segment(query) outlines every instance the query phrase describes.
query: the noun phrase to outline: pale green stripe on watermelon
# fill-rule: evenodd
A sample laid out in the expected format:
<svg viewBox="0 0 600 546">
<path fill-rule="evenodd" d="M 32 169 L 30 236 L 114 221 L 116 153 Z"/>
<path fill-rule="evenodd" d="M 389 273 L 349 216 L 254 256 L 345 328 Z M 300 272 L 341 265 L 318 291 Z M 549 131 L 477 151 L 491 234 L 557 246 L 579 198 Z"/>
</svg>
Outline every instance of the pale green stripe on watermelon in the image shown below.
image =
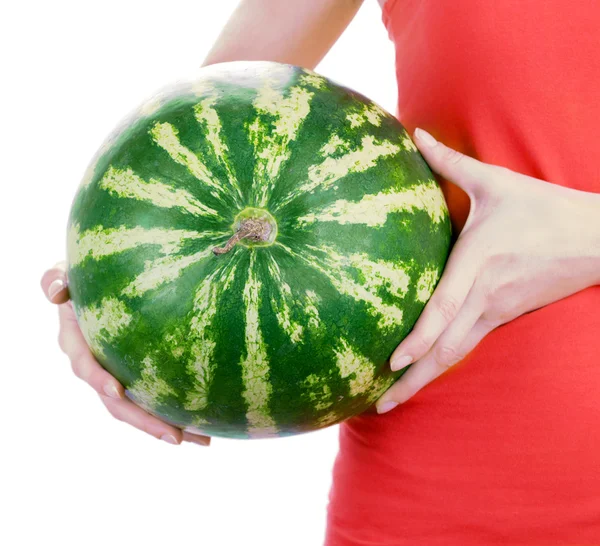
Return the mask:
<svg viewBox="0 0 600 546">
<path fill-rule="evenodd" d="M 158 376 L 159 369 L 148 354 L 142 361 L 141 372 L 140 378 L 133 382 L 128 391 L 136 402 L 143 408 L 149 411 L 154 411 L 164 397 L 177 395 L 176 391 L 163 379 Z"/>
<path fill-rule="evenodd" d="M 440 277 L 440 274 L 437 268 L 432 267 L 424 269 L 417 282 L 416 289 L 417 294 L 416 299 L 425 304 L 430 298 Z"/>
<path fill-rule="evenodd" d="M 383 226 L 386 222 L 389 214 L 395 212 L 407 212 L 426 211 L 434 224 L 438 224 L 446 218 L 447 210 L 443 194 L 437 185 L 432 182 L 401 190 L 390 190 L 373 195 L 365 195 L 360 201 L 356 202 L 340 199 L 318 211 L 313 212 L 298 218 L 298 225 L 307 225 L 317 222 L 335 222 L 343 225 L 348 224 L 364 224 L 370 227 Z"/>
<path fill-rule="evenodd" d="M 369 406 L 375 403 L 393 384 L 397 378 L 392 375 L 380 375 L 375 378 L 374 379 L 368 392 L 366 397 L 367 403 Z M 389 363 L 386 362 L 385 366 L 389 368 Z"/>
<path fill-rule="evenodd" d="M 396 154 L 400 151 L 400 146 L 385 140 L 379 141 L 371 135 L 366 135 L 361 142 L 362 146 L 358 150 L 353 150 L 338 158 L 327 156 L 323 162 L 310 166 L 308 173 L 308 181 L 300 185 L 298 189 L 291 191 L 278 205 L 278 209 L 301 195 L 313 192 L 318 189 L 322 191 L 327 189 L 349 174 L 363 172 L 376 165 L 377 160 Z"/>
<path fill-rule="evenodd" d="M 302 383 L 302 387 L 305 391 L 305 395 L 309 400 L 313 408 L 318 412 L 328 409 L 334 404 L 333 394 L 329 382 L 330 374 L 322 376 L 315 374 L 309 374 Z"/>
<path fill-rule="evenodd" d="M 221 183 L 209 170 L 203 161 L 194 153 L 182 144 L 178 137 L 178 130 L 170 123 L 164 122 L 155 124 L 150 131 L 150 133 L 156 143 L 167 152 L 172 159 L 177 163 L 186 167 L 191 174 L 197 179 L 211 189 L 211 194 L 217 198 L 222 194 L 226 193 L 226 189 Z"/>
<path fill-rule="evenodd" d="M 345 379 L 349 378 L 349 389 L 352 396 L 360 395 L 369 391 L 372 387 L 375 371 L 374 364 L 367 358 L 349 345 L 349 343 L 344 338 L 340 338 L 338 345 L 334 350 L 337 358 L 336 361 L 341 377 Z"/>
<path fill-rule="evenodd" d="M 130 169 L 123 170 L 114 168 L 110 166 L 100 182 L 100 187 L 120 197 L 130 198 L 149 202 L 158 207 L 165 208 L 172 208 L 179 207 L 184 211 L 197 216 L 218 216 L 217 211 L 205 205 L 196 199 L 185 190 L 180 188 L 176 189 L 153 179 L 147 182 L 137 175 Z"/>
<path fill-rule="evenodd" d="M 164 338 L 165 342 L 165 346 L 169 348 L 171 353 L 177 358 L 181 358 L 185 351 L 184 338 L 186 334 L 183 333 L 181 328 L 177 328 L 172 331 L 165 334 Z"/>
<path fill-rule="evenodd" d="M 208 248 L 191 255 L 169 255 L 154 260 L 150 260 L 145 263 L 144 271 L 139 274 L 123 291 L 122 294 L 129 297 L 137 297 L 141 296 L 146 292 L 154 289 L 161 285 L 174 280 L 181 275 L 184 269 L 212 255 L 212 250 L 215 244 L 210 244 Z"/>
<path fill-rule="evenodd" d="M 259 317 L 260 291 L 262 284 L 255 270 L 255 253 L 250 260 L 248 279 L 244 288 L 243 297 L 245 308 L 245 344 L 246 354 L 241 363 L 244 388 L 243 395 L 248 407 L 246 416 L 248 423 L 248 433 L 250 437 L 264 437 L 277 436 L 278 429 L 270 414 L 269 407 L 269 400 L 272 393 L 272 387 L 269 381 L 269 365 L 266 345 L 261 332 Z"/>
<path fill-rule="evenodd" d="M 283 280 L 280 267 L 270 254 L 269 259 L 268 269 L 274 282 L 273 286 L 278 288 L 280 299 L 272 298 L 272 305 L 279 324 L 284 331 L 289 337 L 293 343 L 298 343 L 302 337 L 303 331 L 303 327 L 298 323 L 291 320 L 291 308 L 294 304 L 294 297 L 290 286 Z"/>
<path fill-rule="evenodd" d="M 366 254 L 360 253 L 355 253 L 351 254 L 346 258 L 335 251 L 332 247 L 322 246 L 323 250 L 329 252 L 331 257 L 340 263 L 347 259 L 352 266 L 361 271 L 365 279 L 364 287 L 368 290 L 376 291 L 380 288 L 384 288 L 391 294 L 403 299 L 410 288 L 411 278 L 406 267 L 397 263 L 388 262 L 384 260 L 371 261 Z"/>
<path fill-rule="evenodd" d="M 78 322 L 81 329 L 86 335 L 86 340 L 94 353 L 98 355 L 105 356 L 103 344 L 110 345 L 129 324 L 133 318 L 126 306 L 123 302 L 114 297 L 109 297 L 101 300 L 99 304 L 95 306 L 84 307 L 77 314 Z"/>
<path fill-rule="evenodd" d="M 190 334 L 195 338 L 191 348 L 193 359 L 189 361 L 186 367 L 194 382 L 192 387 L 186 394 L 185 409 L 192 411 L 203 410 L 208 404 L 208 398 L 211 381 L 215 365 L 210 361 L 217 343 L 211 334 L 207 334 L 206 329 L 211 323 L 217 311 L 218 297 L 218 288 L 215 284 L 214 274 L 205 278 L 197 289 L 194 300 L 193 317 L 190 324 Z"/>
<path fill-rule="evenodd" d="M 392 385 L 395 380 L 393 376 L 383 377 L 375 377 L 376 371 L 374 364 L 361 354 L 353 351 L 346 340 L 342 339 L 340 344 L 335 350 L 339 375 L 348 380 L 350 395 L 361 396 L 367 395 L 368 406 L 373 403 Z M 331 373 L 324 375 L 311 374 L 303 381 L 302 386 L 315 411 L 320 412 L 331 408 L 335 402 L 335 397 L 329 385 Z M 340 412 L 331 411 L 315 419 L 318 427 L 325 427 L 340 420 Z"/>
<path fill-rule="evenodd" d="M 350 143 L 342 139 L 339 135 L 334 133 L 330 137 L 326 144 L 322 146 L 320 150 L 320 154 L 325 157 L 333 155 L 337 153 L 342 153 L 350 151 Z"/>
<path fill-rule="evenodd" d="M 348 256 L 342 255 L 331 246 L 323 245 L 318 248 L 307 244 L 307 248 L 323 255 L 322 263 L 325 267 L 321 268 L 340 292 L 370 304 L 374 313 L 381 315 L 380 327 L 385 328 L 402 325 L 403 319 L 403 311 L 398 307 L 384 304 L 382 300 L 376 293 L 378 288 L 384 287 L 397 296 L 404 297 L 410 282 L 410 277 L 402 266 L 379 260 L 375 262 L 371 260 L 364 254 L 355 253 Z M 364 272 L 365 284 L 360 284 L 351 279 L 344 271 L 350 265 L 359 271 Z M 369 278 L 369 273 L 374 276 Z"/>
<path fill-rule="evenodd" d="M 388 116 L 387 112 L 377 105 L 373 103 L 374 104 L 363 105 L 347 114 L 346 118 L 350 123 L 351 128 L 356 128 L 361 126 L 368 122 L 373 125 L 379 127 L 381 124 L 382 118 Z"/>
<path fill-rule="evenodd" d="M 343 271 L 348 264 L 345 258 L 339 254 L 329 255 L 327 250 L 314 247 L 307 245 L 308 248 L 324 254 L 320 260 L 305 250 L 296 252 L 280 242 L 274 243 L 282 248 L 292 256 L 300 258 L 311 267 L 325 275 L 339 292 L 352 298 L 357 301 L 361 301 L 369 304 L 371 315 L 380 317 L 378 324 L 381 329 L 388 329 L 394 327 L 401 326 L 403 322 L 403 311 L 398 307 L 385 304 L 379 296 L 353 280 Z"/>
<path fill-rule="evenodd" d="M 315 292 L 311 290 L 306 290 L 305 294 L 304 309 L 307 319 L 308 325 L 315 329 L 319 328 L 321 322 L 317 305 L 319 305 L 321 300 Z"/>
<path fill-rule="evenodd" d="M 280 90 L 276 89 L 272 80 L 267 79 L 264 86 L 259 90 L 254 102 L 254 106 L 258 114 L 253 123 L 248 126 L 249 137 L 254 147 L 256 160 L 254 178 L 253 192 L 256 206 L 265 207 L 272 192 L 282 165 L 289 159 L 291 152 L 289 145 L 295 138 L 301 125 L 310 112 L 310 101 L 314 94 L 299 86 L 289 88 L 289 95 L 285 98 Z M 268 124 L 272 122 L 261 119 L 264 114 L 275 117 L 272 127 Z"/>
<path fill-rule="evenodd" d="M 191 411 L 199 411 L 208 406 L 208 397 L 215 367 L 213 356 L 217 341 L 215 332 L 206 332 L 217 312 L 219 301 L 232 284 L 235 274 L 236 266 L 229 262 L 228 267 L 214 272 L 201 282 L 195 294 L 189 332 L 193 339 L 191 350 L 194 359 L 188 362 L 186 367 L 193 380 L 193 386 L 186 395 L 185 409 Z"/>
<path fill-rule="evenodd" d="M 108 256 L 136 248 L 141 245 L 148 244 L 160 245 L 162 254 L 171 254 L 177 252 L 186 240 L 201 239 L 214 234 L 210 232 L 196 232 L 192 231 L 158 228 L 147 229 L 140 227 L 130 228 L 122 227 L 105 229 L 100 225 L 80 233 L 78 224 L 71 224 L 69 228 L 68 243 L 68 250 L 69 262 L 73 265 L 77 265 L 89 257 L 96 260 Z"/>
<path fill-rule="evenodd" d="M 341 412 L 333 410 L 334 411 L 329 412 L 326 414 L 316 418 L 315 423 L 318 428 L 326 427 L 341 420 L 340 413 Z"/>
<path fill-rule="evenodd" d="M 407 133 L 405 133 L 402 139 L 401 143 L 405 150 L 414 152 L 418 152 L 418 150 L 416 146 L 413 141 Z"/>
<path fill-rule="evenodd" d="M 226 172 L 228 177 L 227 182 L 234 190 L 235 201 L 239 206 L 242 198 L 242 193 L 236 178 L 231 168 L 230 152 L 228 147 L 221 136 L 222 126 L 221 121 L 214 107 L 218 99 L 213 96 L 205 99 L 194 106 L 195 117 L 198 122 L 205 130 L 204 135 L 206 140 L 210 145 L 215 156 Z"/>
<path fill-rule="evenodd" d="M 325 78 L 308 69 L 304 69 L 307 73 L 300 76 L 298 80 L 300 84 L 318 89 L 322 89 L 327 86 L 327 82 Z"/>
</svg>

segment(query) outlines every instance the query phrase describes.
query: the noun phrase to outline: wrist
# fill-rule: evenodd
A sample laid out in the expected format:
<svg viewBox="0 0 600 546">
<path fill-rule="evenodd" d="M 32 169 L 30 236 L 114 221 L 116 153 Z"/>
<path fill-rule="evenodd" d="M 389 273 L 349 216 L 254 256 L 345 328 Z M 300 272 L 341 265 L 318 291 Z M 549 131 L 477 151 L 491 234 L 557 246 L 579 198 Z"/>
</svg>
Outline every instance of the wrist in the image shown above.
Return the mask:
<svg viewBox="0 0 600 546">
<path fill-rule="evenodd" d="M 572 218 L 573 226 L 572 224 L 574 240 L 572 244 L 580 248 L 583 255 L 589 263 L 589 270 L 586 266 L 586 271 L 581 273 L 589 277 L 589 286 L 600 285 L 600 194 L 575 190 L 573 202 L 574 205 Z"/>
</svg>

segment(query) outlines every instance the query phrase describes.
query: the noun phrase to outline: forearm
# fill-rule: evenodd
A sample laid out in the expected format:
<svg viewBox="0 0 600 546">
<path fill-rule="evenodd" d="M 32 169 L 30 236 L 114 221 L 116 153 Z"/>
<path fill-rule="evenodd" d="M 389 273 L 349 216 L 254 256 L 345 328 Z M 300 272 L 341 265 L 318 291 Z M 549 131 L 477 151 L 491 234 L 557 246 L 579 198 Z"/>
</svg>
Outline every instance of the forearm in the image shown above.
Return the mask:
<svg viewBox="0 0 600 546">
<path fill-rule="evenodd" d="M 242 0 L 237 8 L 233 13 L 204 61 L 202 66 L 223 62 L 242 60 L 260 60 L 281 62 L 314 69 L 340 36 L 357 12 L 363 0 L 304 0 L 300 1 L 268 0 Z"/>
</svg>

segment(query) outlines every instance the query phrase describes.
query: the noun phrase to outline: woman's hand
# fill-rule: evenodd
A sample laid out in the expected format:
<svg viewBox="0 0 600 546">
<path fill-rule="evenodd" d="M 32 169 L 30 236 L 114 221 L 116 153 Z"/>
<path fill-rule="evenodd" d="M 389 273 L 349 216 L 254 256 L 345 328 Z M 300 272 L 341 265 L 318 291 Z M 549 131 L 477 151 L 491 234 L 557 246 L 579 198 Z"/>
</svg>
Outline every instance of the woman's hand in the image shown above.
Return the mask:
<svg viewBox="0 0 600 546">
<path fill-rule="evenodd" d="M 461 360 L 493 329 L 518 317 L 589 287 L 600 283 L 600 195 L 570 189 L 477 161 L 439 143 L 427 133 L 417 128 L 415 132 L 415 143 L 432 169 L 444 178 L 462 188 L 469 196 L 471 203 L 469 217 L 452 250 L 441 279 L 410 334 L 405 338 L 392 355 L 391 366 L 395 371 L 414 363 L 377 403 L 377 411 L 382 414 L 408 399 L 454 364 Z"/>
<path fill-rule="evenodd" d="M 125 397 L 123 386 L 96 361 L 89 348 L 78 325 L 69 296 L 65 262 L 61 262 L 44 273 L 41 282 L 42 289 L 50 302 L 58 305 L 60 326 L 59 343 L 62 350 L 69 358 L 75 375 L 90 385 L 99 395 L 102 401 L 112 416 L 133 426 L 155 437 L 173 444 L 180 444 L 183 440 L 206 446 L 210 445 L 210 437 L 185 432 L 162 421 L 146 412 Z"/>
</svg>

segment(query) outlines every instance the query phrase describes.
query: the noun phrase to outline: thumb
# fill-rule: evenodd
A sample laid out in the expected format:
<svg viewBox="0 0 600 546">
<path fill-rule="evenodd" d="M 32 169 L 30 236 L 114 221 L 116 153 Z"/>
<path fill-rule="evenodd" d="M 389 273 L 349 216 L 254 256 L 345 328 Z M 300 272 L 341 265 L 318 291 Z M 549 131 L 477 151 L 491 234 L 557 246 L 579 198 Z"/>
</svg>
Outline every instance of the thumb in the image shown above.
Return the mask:
<svg viewBox="0 0 600 546">
<path fill-rule="evenodd" d="M 56 304 L 62 304 L 69 300 L 68 283 L 67 275 L 66 271 L 67 267 L 65 261 L 61 261 L 56 264 L 52 268 L 45 271 L 40 281 L 40 284 L 45 295 L 50 302 Z"/>
<path fill-rule="evenodd" d="M 463 189 L 472 199 L 481 185 L 490 175 L 489 168 L 490 166 L 449 147 L 439 142 L 431 135 L 422 129 L 416 128 L 414 135 L 414 140 L 416 145 L 431 169 L 442 177 Z"/>
</svg>

